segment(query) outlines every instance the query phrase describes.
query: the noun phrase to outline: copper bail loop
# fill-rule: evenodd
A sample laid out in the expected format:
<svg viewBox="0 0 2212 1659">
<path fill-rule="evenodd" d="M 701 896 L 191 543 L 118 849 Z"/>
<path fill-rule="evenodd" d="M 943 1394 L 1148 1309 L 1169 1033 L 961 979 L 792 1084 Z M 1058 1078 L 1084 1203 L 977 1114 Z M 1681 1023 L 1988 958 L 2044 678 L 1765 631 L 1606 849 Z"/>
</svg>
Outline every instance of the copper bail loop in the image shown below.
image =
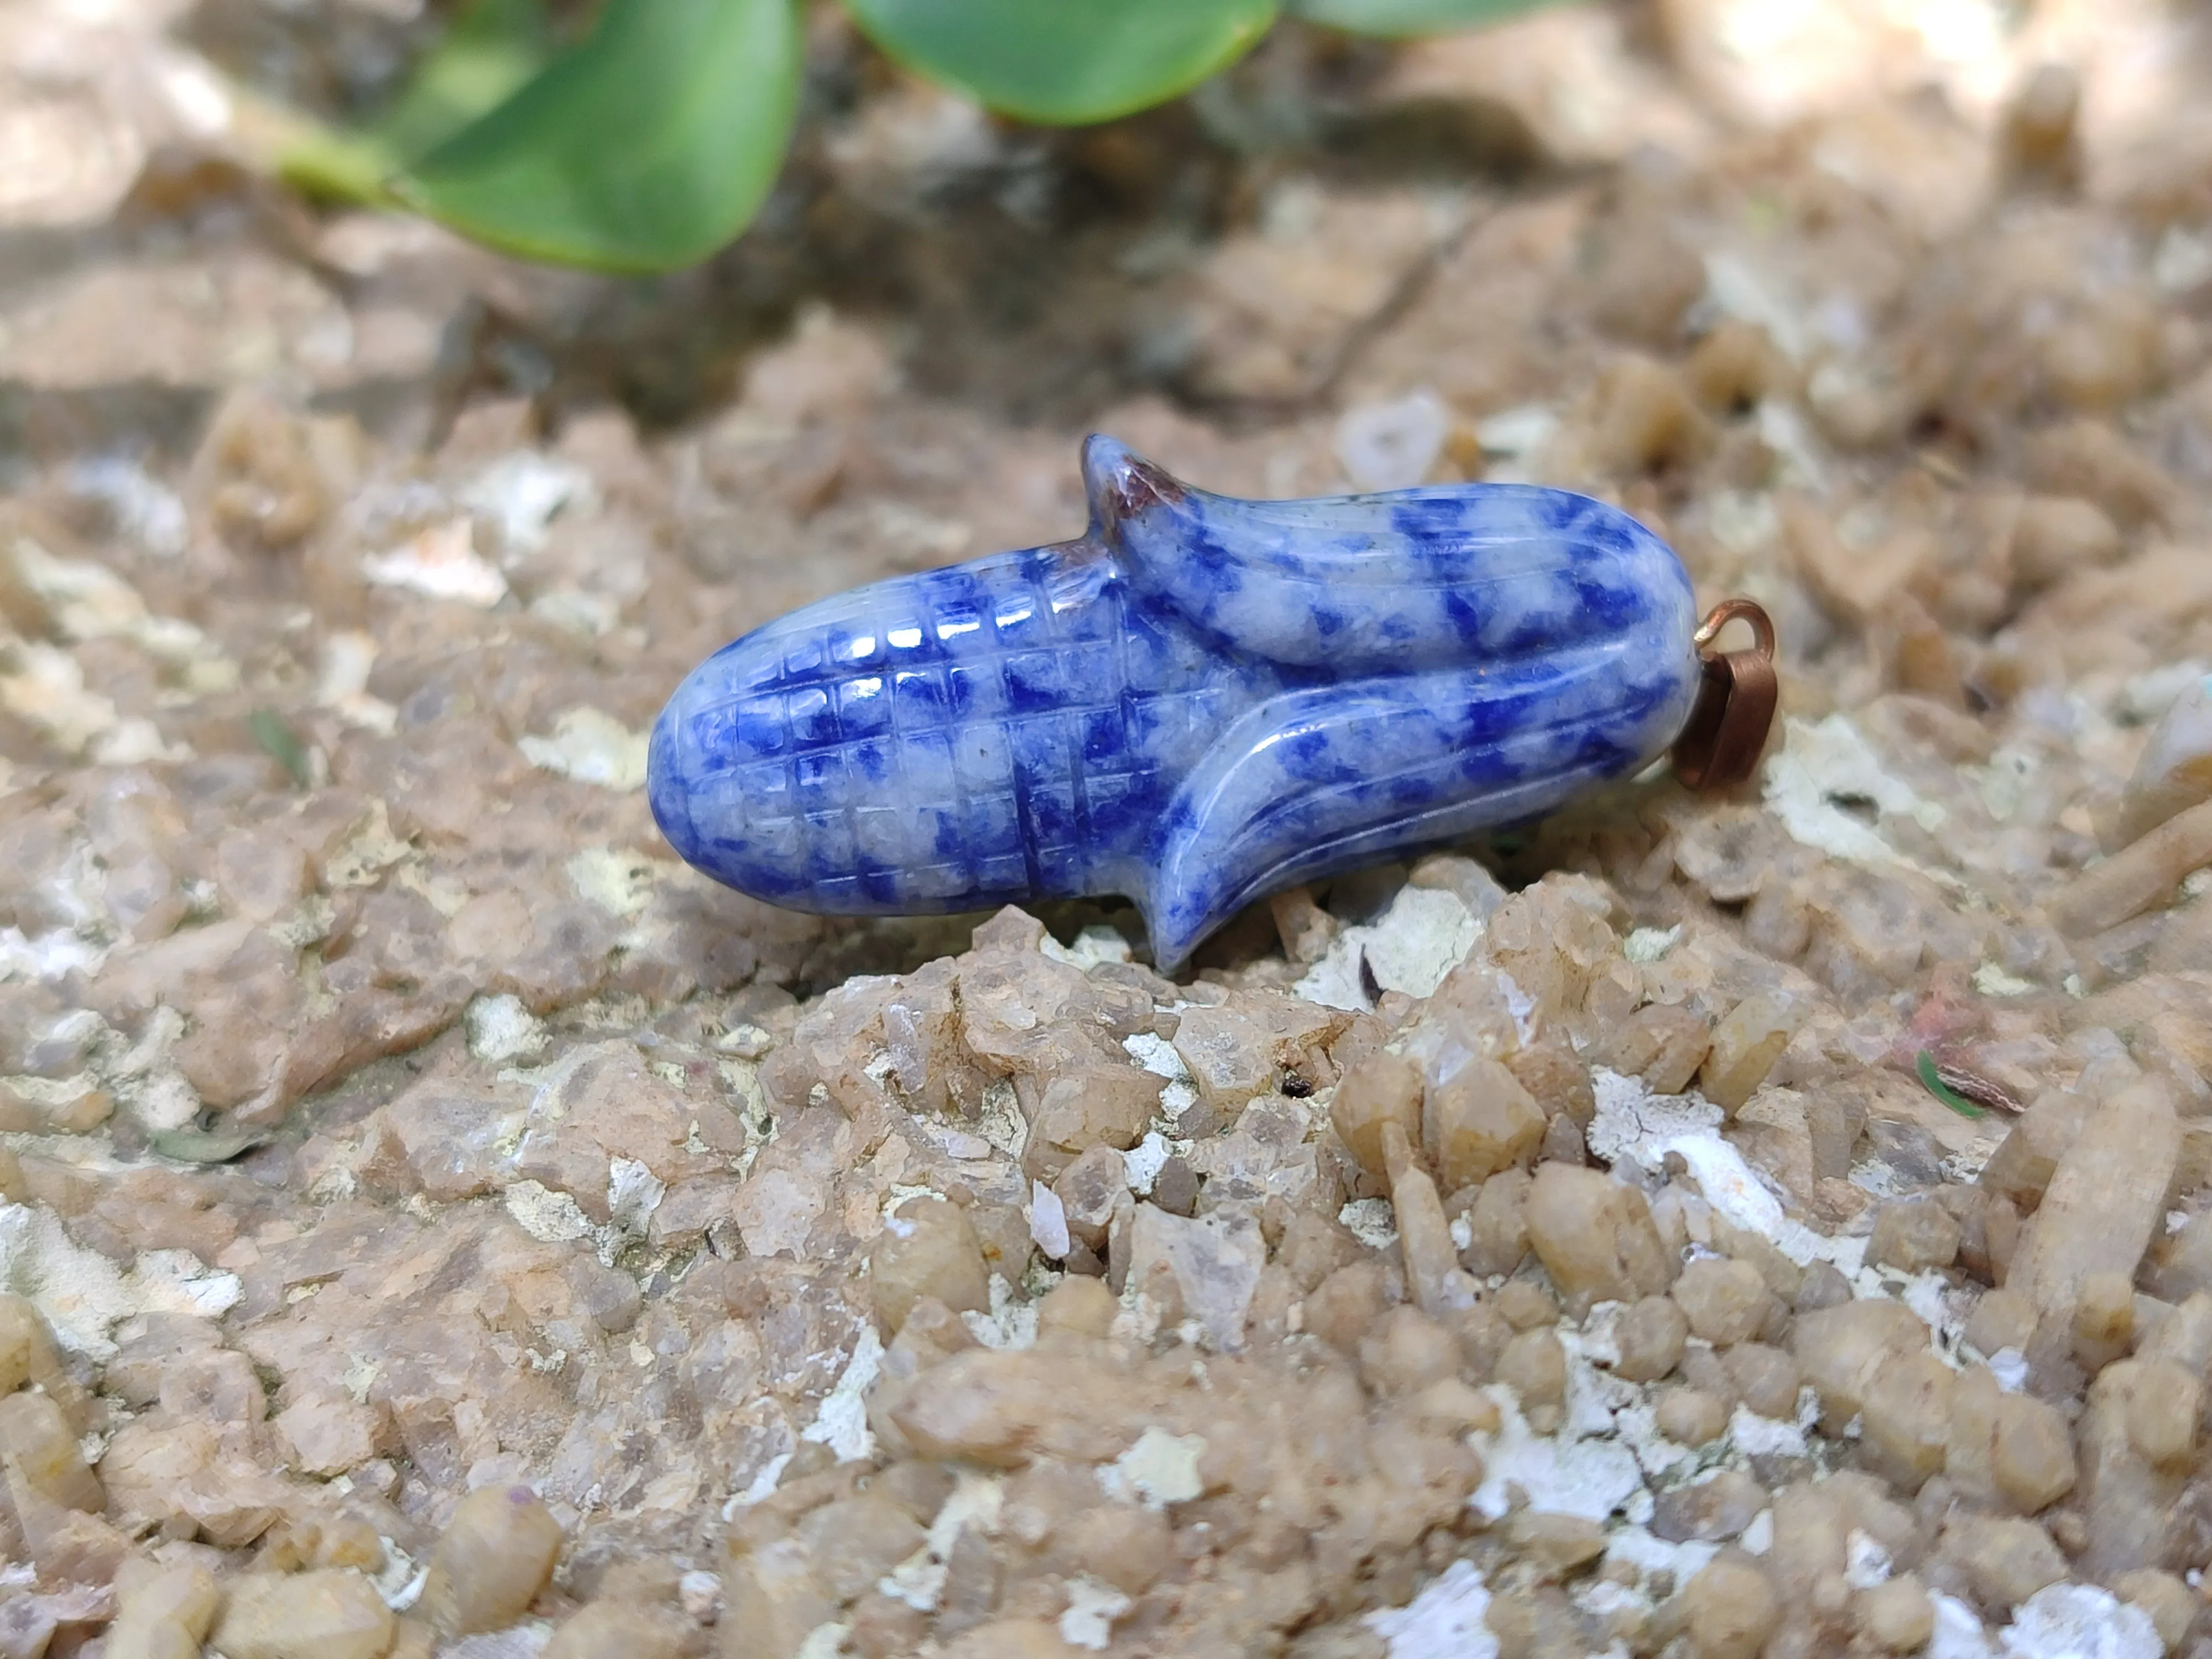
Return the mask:
<svg viewBox="0 0 2212 1659">
<path fill-rule="evenodd" d="M 1775 638 L 1771 620 L 1759 605 L 1747 599 L 1728 599 L 1713 608 L 1692 636 L 1702 662 L 1702 677 L 1692 711 L 1670 755 L 1675 772 L 1687 787 L 1696 790 L 1724 788 L 1747 780 L 1756 769 L 1766 741 L 1778 697 L 1778 681 L 1773 661 Z M 1728 623 L 1739 618 L 1749 623 L 1755 639 L 1753 650 L 1712 654 L 1706 651 Z"/>
</svg>

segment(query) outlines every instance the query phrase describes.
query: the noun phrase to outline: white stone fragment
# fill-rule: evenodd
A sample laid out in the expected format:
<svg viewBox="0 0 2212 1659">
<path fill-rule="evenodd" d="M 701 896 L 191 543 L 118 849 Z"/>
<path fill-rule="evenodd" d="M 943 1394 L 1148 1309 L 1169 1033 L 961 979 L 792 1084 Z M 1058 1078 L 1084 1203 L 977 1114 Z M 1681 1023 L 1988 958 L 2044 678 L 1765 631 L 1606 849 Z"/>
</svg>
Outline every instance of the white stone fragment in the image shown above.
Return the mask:
<svg viewBox="0 0 2212 1659">
<path fill-rule="evenodd" d="M 1444 889 L 1408 886 L 1401 889 L 1383 915 L 1374 923 L 1343 928 L 1323 957 L 1298 981 L 1293 994 L 1320 1006 L 1364 1012 L 1370 1005 L 1360 972 L 1363 957 L 1376 987 L 1420 999 L 1431 995 L 1452 969 L 1463 962 L 1482 933 L 1482 924 L 1457 896 Z"/>
<path fill-rule="evenodd" d="M 650 903 L 658 876 L 657 861 L 634 852 L 600 847 L 586 848 L 568 860 L 566 869 L 579 896 L 614 916 L 626 918 L 637 915 Z"/>
<path fill-rule="evenodd" d="M 1135 1605 L 1129 1596 L 1115 1587 L 1086 1574 L 1077 1574 L 1065 1584 L 1068 1602 L 1057 1624 L 1061 1639 L 1073 1646 L 1093 1651 L 1104 1651 L 1111 1642 L 1113 1622 L 1127 1613 Z"/>
<path fill-rule="evenodd" d="M 369 634 L 356 629 L 334 631 L 325 641 L 316 692 L 317 704 L 331 709 L 349 725 L 388 737 L 396 728 L 398 711 L 392 704 L 368 694 L 367 688 L 377 653 L 376 642 Z"/>
<path fill-rule="evenodd" d="M 540 1052 L 548 1040 L 547 1028 L 512 993 L 474 998 L 465 1012 L 464 1024 L 469 1051 L 479 1060 L 489 1064 L 501 1064 Z"/>
<path fill-rule="evenodd" d="M 1519 1486 L 1534 1512 L 1570 1515 L 1602 1522 L 1643 1490 L 1644 1478 L 1635 1454 L 1618 1438 L 1569 1438 L 1566 1433 L 1539 1437 L 1530 1429 L 1510 1389 L 1492 1384 L 1485 1390 L 1499 1407 L 1502 1421 L 1496 1432 L 1477 1431 L 1470 1439 L 1482 1457 L 1486 1478 L 1469 1499 L 1469 1507 L 1492 1522 L 1503 1519 L 1511 1507 L 1510 1488 Z"/>
<path fill-rule="evenodd" d="M 182 553 L 187 544 L 189 527 L 187 511 L 179 495 L 128 457 L 107 456 L 72 461 L 63 471 L 63 487 L 75 495 L 99 501 L 109 509 L 121 534 L 157 556 L 169 559 Z"/>
<path fill-rule="evenodd" d="M 628 1233 L 643 1235 L 653 1214 L 665 1196 L 666 1186 L 642 1162 L 625 1158 L 611 1158 L 608 1201 L 612 1224 Z"/>
<path fill-rule="evenodd" d="M 1971 978 L 1974 988 L 1983 995 L 1996 998 L 2024 996 L 2033 993 L 2038 988 L 2032 982 L 2011 975 L 1996 963 L 1985 962 L 1978 966 Z"/>
<path fill-rule="evenodd" d="M 1695 1093 L 1672 1097 L 1652 1093 L 1641 1079 L 1595 1066 L 1591 1074 L 1597 1109 L 1585 1136 L 1591 1153 L 1609 1164 L 1625 1157 L 1656 1175 L 1669 1152 L 1680 1155 L 1708 1204 L 1734 1224 L 1771 1239 L 1790 1259 L 1802 1265 L 1819 1259 L 1831 1261 L 1848 1278 L 1856 1278 L 1863 1264 L 1866 1239 L 1824 1236 L 1788 1218 L 1778 1198 L 1718 1129 L 1722 1111 Z"/>
<path fill-rule="evenodd" d="M 1794 718 L 1786 720 L 1784 745 L 1766 763 L 1764 799 L 1794 839 L 1838 859 L 1872 866 L 1907 861 L 1875 830 L 1844 811 L 1838 802 L 1849 799 L 1870 800 L 1881 814 L 1924 818 L 1929 805 L 1907 785 L 1888 772 L 1856 726 L 1842 714 L 1834 714 L 1814 724 Z"/>
<path fill-rule="evenodd" d="M 1037 1333 L 1038 1312 L 1036 1303 L 1021 1297 L 1005 1279 L 994 1274 L 988 1279 L 989 1310 L 966 1310 L 960 1316 L 969 1332 L 982 1346 L 1003 1350 L 1018 1350 L 1034 1346 Z"/>
<path fill-rule="evenodd" d="M 1338 422 L 1334 441 L 1335 455 L 1347 478 L 1358 491 L 1407 489 L 1424 483 L 1442 452 L 1450 428 L 1450 411 L 1433 392 L 1423 387 L 1397 399 L 1358 406 L 1346 411 Z"/>
<path fill-rule="evenodd" d="M 460 517 L 424 530 L 396 549 L 362 558 L 362 574 L 371 584 L 404 589 L 434 599 L 449 600 L 486 610 L 496 605 L 509 592 L 505 576 L 475 552 L 471 522 Z"/>
<path fill-rule="evenodd" d="M 829 1395 L 822 1401 L 815 1421 L 800 1433 L 803 1439 L 828 1446 L 842 1463 L 871 1456 L 874 1450 L 874 1438 L 866 1424 L 865 1398 L 880 1370 L 884 1347 L 872 1323 L 863 1327 L 852 1354 Z"/>
<path fill-rule="evenodd" d="M 1990 1659 L 1990 1650 L 1980 1620 L 1969 1605 L 1957 1598 L 1937 1592 L 1931 1596 L 1935 1614 L 1933 1634 L 1924 1651 L 1927 1659 Z"/>
<path fill-rule="evenodd" d="M 1165 1138 L 1156 1130 L 1147 1132 L 1137 1146 L 1121 1154 L 1126 1178 L 1132 1191 L 1139 1196 L 1149 1195 L 1160 1170 L 1173 1152 Z"/>
<path fill-rule="evenodd" d="M 570 1194 L 546 1188 L 535 1181 L 523 1180 L 508 1186 L 501 1195 L 509 1214 L 522 1229 L 541 1243 L 563 1243 L 586 1237 L 592 1231 L 592 1224 Z"/>
<path fill-rule="evenodd" d="M 631 732 L 601 710 L 586 707 L 569 710 L 560 716 L 551 738 L 526 733 L 518 744 L 530 763 L 543 769 L 623 793 L 641 789 L 646 780 L 648 734 Z"/>
<path fill-rule="evenodd" d="M 1040 1181 L 1033 1181 L 1029 1217 L 1031 1238 L 1043 1255 L 1053 1261 L 1063 1261 L 1073 1248 L 1063 1202 L 1054 1190 Z"/>
<path fill-rule="evenodd" d="M 1485 1618 L 1492 1598 L 1480 1571 L 1468 1561 L 1456 1560 L 1403 1608 L 1377 1610 L 1366 1615 L 1364 1622 L 1385 1641 L 1389 1659 L 1498 1659 L 1500 1646 Z"/>
<path fill-rule="evenodd" d="M 1175 1435 L 1154 1425 L 1147 1427 L 1130 1448 L 1097 1472 L 1100 1484 L 1110 1497 L 1133 1497 L 1148 1508 L 1162 1510 L 1170 1504 L 1194 1500 L 1204 1492 L 1198 1466 L 1207 1443 L 1200 1435 Z"/>
<path fill-rule="evenodd" d="M 517 451 L 498 459 L 475 477 L 462 495 L 470 508 L 498 525 L 501 546 L 508 557 L 543 547 L 552 520 L 566 507 L 587 507 L 597 501 L 592 477 L 580 467 L 530 451 Z"/>
<path fill-rule="evenodd" d="M 1395 1214 L 1387 1198 L 1374 1198 L 1350 1200 L 1340 1208 L 1338 1220 L 1364 1244 L 1376 1250 L 1389 1250 L 1395 1246 L 1397 1235 Z"/>
<path fill-rule="evenodd" d="M 2045 1587 L 2014 1608 L 2013 1620 L 1999 1634 L 2005 1659 L 2160 1659 L 2164 1650 L 2149 1615 L 2136 1605 L 2123 1602 L 2105 1589 L 2063 1582 Z"/>
<path fill-rule="evenodd" d="M 1040 951 L 1048 957 L 1087 971 L 1105 963 L 1126 964 L 1133 958 L 1129 941 L 1116 929 L 1103 924 L 1095 924 L 1080 930 L 1072 945 L 1063 947 L 1048 932 L 1040 942 Z"/>
<path fill-rule="evenodd" d="M 243 1291 L 237 1274 L 210 1269 L 189 1250 L 175 1249 L 142 1252 L 128 1271 L 70 1239 L 55 1213 L 43 1207 L 0 1204 L 0 1281 L 28 1297 L 48 1322 L 62 1347 L 104 1363 L 117 1351 L 109 1334 L 124 1320 L 149 1312 L 214 1319 L 236 1304 Z"/>
<path fill-rule="evenodd" d="M 1887 1581 L 1894 1567 L 1888 1552 L 1864 1531 L 1854 1528 L 1848 1534 L 1845 1581 L 1853 1589 L 1867 1589 Z"/>
</svg>

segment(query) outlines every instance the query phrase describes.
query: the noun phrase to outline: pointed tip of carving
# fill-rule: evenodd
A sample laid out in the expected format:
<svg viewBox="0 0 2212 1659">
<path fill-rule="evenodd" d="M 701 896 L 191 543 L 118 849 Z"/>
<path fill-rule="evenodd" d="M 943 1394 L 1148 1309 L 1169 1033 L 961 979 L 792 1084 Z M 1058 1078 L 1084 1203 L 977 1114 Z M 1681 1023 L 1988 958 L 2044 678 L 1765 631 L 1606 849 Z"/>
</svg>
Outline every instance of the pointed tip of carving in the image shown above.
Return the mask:
<svg viewBox="0 0 2212 1659">
<path fill-rule="evenodd" d="M 1106 530 L 1158 504 L 1181 501 L 1189 492 L 1188 487 L 1163 469 L 1140 457 L 1109 435 L 1094 434 L 1085 441 L 1081 457 L 1086 489 L 1096 527 Z"/>
</svg>

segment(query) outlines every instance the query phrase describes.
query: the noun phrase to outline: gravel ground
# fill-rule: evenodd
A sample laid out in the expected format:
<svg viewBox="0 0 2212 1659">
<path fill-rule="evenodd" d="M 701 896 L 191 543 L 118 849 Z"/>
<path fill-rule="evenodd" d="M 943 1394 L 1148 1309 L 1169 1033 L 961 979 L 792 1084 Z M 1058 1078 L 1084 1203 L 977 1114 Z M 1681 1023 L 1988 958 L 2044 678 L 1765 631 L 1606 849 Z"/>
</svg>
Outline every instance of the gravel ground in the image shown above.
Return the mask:
<svg viewBox="0 0 2212 1659">
<path fill-rule="evenodd" d="M 2140 0 L 1689 0 L 1555 10 L 1492 34 L 1386 51 L 1290 31 L 1188 104 L 1085 134 L 1011 131 L 892 73 L 819 16 L 801 143 L 761 225 L 706 270 L 639 286 L 510 266 L 415 223 L 304 208 L 250 166 L 274 96 L 331 111 L 372 95 L 425 24 L 399 0 L 15 0 L 0 14 L 0 1654 L 271 1659 L 1138 1656 L 2008 1656 L 2211 1654 L 2212 1462 L 2200 1462 L 2212 1305 L 2212 42 L 2202 9 Z M 1780 626 L 1784 709 L 1761 777 L 1720 799 L 1650 775 L 1525 833 L 1285 895 L 1239 919 L 1170 983 L 1116 901 L 928 922 L 824 923 L 737 898 L 672 860 L 642 802 L 643 729 L 684 671 L 736 632 L 853 582 L 1070 534 L 1081 520 L 1074 445 L 1097 428 L 1210 488 L 1273 495 L 1488 476 L 1582 487 L 1630 507 L 1676 543 L 1706 600 L 1748 593 Z"/>
</svg>

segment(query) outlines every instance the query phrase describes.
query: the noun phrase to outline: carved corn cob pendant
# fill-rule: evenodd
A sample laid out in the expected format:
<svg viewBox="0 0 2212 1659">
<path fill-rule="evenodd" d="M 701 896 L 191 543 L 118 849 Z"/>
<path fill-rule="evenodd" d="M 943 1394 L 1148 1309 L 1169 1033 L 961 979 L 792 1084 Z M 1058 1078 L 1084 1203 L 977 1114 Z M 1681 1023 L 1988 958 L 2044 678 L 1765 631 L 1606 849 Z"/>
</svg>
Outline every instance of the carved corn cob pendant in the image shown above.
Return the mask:
<svg viewBox="0 0 2212 1659">
<path fill-rule="evenodd" d="M 1057 896 L 1122 893 L 1141 907 L 1158 964 L 1170 969 L 1240 906 L 1270 890 L 1548 812 L 1590 785 L 1636 772 L 1682 738 L 1676 763 L 1692 782 L 1734 782 L 1754 765 L 1773 705 L 1771 632 L 1755 614 L 1759 650 L 1718 659 L 1700 653 L 1722 621 L 1757 609 L 1732 601 L 1699 630 L 1688 578 L 1673 551 L 1627 514 L 1586 496 L 1528 485 L 1467 485 L 1308 501 L 1247 501 L 1190 488 L 1101 436 L 1082 455 L 1091 520 L 1083 537 L 881 582 L 815 603 L 737 640 L 696 668 L 667 703 L 650 740 L 649 799 L 662 830 L 683 857 L 725 884 L 781 906 L 834 915 L 942 913 Z"/>
</svg>

